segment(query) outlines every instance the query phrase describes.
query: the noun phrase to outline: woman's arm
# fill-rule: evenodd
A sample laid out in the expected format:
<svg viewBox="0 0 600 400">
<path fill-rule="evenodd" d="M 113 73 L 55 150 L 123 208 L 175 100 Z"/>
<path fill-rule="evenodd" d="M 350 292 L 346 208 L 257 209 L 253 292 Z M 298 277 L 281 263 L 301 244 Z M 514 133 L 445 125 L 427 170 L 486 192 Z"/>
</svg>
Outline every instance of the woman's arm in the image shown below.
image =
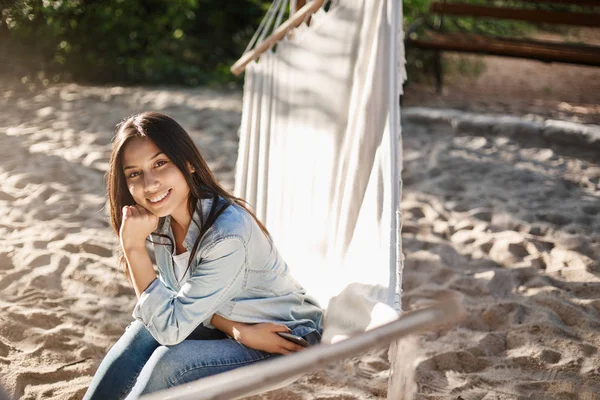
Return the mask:
<svg viewBox="0 0 600 400">
<path fill-rule="evenodd" d="M 119 236 L 120 244 L 125 256 L 129 269 L 130 277 L 138 300 L 142 294 L 157 277 L 154 271 L 151 260 L 147 252 L 145 245 L 146 237 L 156 228 L 158 221 L 158 217 L 139 205 L 133 206 L 124 206 L 122 212 L 122 224 L 120 228 Z"/>
<path fill-rule="evenodd" d="M 153 267 L 152 262 L 145 247 L 130 247 L 123 250 L 129 267 L 129 272 L 137 298 L 139 299 L 141 295 L 157 277 Z"/>
<path fill-rule="evenodd" d="M 183 341 L 199 325 L 194 321 L 204 321 L 212 317 L 222 306 L 230 301 L 243 290 L 246 251 L 244 242 L 239 236 L 231 235 L 214 243 L 203 254 L 202 260 L 178 291 L 173 290 L 162 283 L 159 279 L 155 279 L 140 295 L 132 314 L 134 318 L 141 321 L 147 328 L 154 338 L 162 345 L 175 345 Z"/>
<path fill-rule="evenodd" d="M 159 219 L 141 206 L 125 207 L 123 209 L 123 221 L 120 231 L 121 246 L 130 269 L 130 273 L 138 301 L 131 315 L 143 323 L 158 342 L 163 345 L 175 345 L 184 340 L 196 326 L 192 320 L 205 320 L 219 309 L 221 305 L 233 299 L 243 288 L 243 280 L 245 269 L 246 246 L 242 238 L 236 235 L 230 235 L 212 244 L 194 274 L 189 278 L 177 293 L 162 284 L 157 278 L 145 246 L 145 238 L 155 229 Z M 286 354 L 301 349 L 301 347 L 278 336 L 276 332 L 286 332 L 290 330 L 283 325 L 269 323 L 265 324 L 248 325 L 227 320 L 219 316 L 211 317 L 213 325 L 248 347 L 272 353 Z M 180 318 L 183 314 L 187 318 Z"/>
<path fill-rule="evenodd" d="M 279 336 L 276 332 L 290 332 L 289 328 L 285 325 L 272 323 L 248 324 L 232 321 L 225 318 L 219 315 L 214 314 L 211 319 L 211 323 L 214 327 L 230 336 L 242 344 L 250 348 L 271 353 L 283 354 L 287 354 L 304 349 L 302 347 Z"/>
</svg>

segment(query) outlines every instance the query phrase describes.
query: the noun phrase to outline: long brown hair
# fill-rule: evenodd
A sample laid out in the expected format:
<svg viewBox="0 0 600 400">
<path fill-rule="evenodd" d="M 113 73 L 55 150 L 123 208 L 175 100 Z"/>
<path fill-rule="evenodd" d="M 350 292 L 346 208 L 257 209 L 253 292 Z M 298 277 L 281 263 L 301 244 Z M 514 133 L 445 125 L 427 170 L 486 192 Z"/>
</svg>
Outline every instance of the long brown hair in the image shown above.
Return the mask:
<svg viewBox="0 0 600 400">
<path fill-rule="evenodd" d="M 122 163 L 122 152 L 125 144 L 130 140 L 137 137 L 149 139 L 173 162 L 182 173 L 190 189 L 190 194 L 188 200 L 188 213 L 193 216 L 197 207 L 202 208 L 199 199 L 211 197 L 215 198 L 209 217 L 203 222 L 203 210 L 198 210 L 202 223 L 200 234 L 192 249 L 188 269 L 192 261 L 202 236 L 222 211 L 230 204 L 235 203 L 247 211 L 255 220 L 261 229 L 270 240 L 270 235 L 266 228 L 249 208 L 246 201 L 231 194 L 220 185 L 213 174 L 188 133 L 172 118 L 164 114 L 156 112 L 145 112 L 127 118 L 117 125 L 116 134 L 113 140 L 112 150 L 109 169 L 106 175 L 110 208 L 111 225 L 118 237 L 122 220 L 122 208 L 126 205 L 136 204 L 128 189 Z M 119 247 L 119 261 L 127 278 L 132 283 L 129 270 L 123 251 Z M 218 195 L 226 200 L 226 205 L 219 210 L 216 209 Z M 165 221 L 164 217 L 159 220 L 157 232 L 163 227 Z M 154 232 L 153 234 L 170 239 L 170 237 Z M 193 173 L 189 171 L 188 165 L 192 167 Z"/>
</svg>

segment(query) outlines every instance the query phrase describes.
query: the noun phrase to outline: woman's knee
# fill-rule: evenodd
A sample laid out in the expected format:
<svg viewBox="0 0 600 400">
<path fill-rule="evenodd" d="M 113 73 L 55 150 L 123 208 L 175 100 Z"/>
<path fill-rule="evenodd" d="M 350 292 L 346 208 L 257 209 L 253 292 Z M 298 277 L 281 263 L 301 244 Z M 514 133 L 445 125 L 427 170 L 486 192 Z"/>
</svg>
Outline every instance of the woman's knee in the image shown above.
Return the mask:
<svg viewBox="0 0 600 400">
<path fill-rule="evenodd" d="M 173 347 L 163 346 L 162 345 L 155 349 L 151 357 L 145 365 L 142 375 L 138 381 L 143 388 L 142 394 L 145 394 L 169 388 L 174 386 L 173 375 L 174 377 L 182 361 L 181 359 L 177 360 L 178 355 L 173 353 Z"/>
<path fill-rule="evenodd" d="M 128 393 L 135 383 L 137 377 L 148 359 L 160 344 L 153 338 L 145 326 L 140 322 L 135 320 L 126 327 L 125 331 L 115 344 L 111 347 L 99 366 L 83 399 L 95 399 L 122 398 Z"/>
<path fill-rule="evenodd" d="M 128 364 L 139 365 L 143 365 L 153 352 L 160 344 L 154 338 L 141 321 L 135 320 L 126 327 L 125 331 L 115 344 L 110 349 L 106 357 L 115 361 L 124 358 Z"/>
<path fill-rule="evenodd" d="M 154 348 L 160 345 L 156 340 L 151 334 L 144 324 L 138 320 L 134 320 L 126 327 L 125 331 L 121 337 L 126 341 L 147 344 L 154 346 Z"/>
</svg>

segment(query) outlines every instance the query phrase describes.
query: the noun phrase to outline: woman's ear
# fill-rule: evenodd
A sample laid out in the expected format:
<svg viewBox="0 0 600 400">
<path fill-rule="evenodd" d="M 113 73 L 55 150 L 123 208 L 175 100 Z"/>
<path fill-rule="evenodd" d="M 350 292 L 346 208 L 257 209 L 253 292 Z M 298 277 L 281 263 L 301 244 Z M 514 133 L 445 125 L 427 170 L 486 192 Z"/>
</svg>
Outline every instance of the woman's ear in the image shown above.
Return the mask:
<svg viewBox="0 0 600 400">
<path fill-rule="evenodd" d="M 191 173 L 195 173 L 196 170 L 195 170 L 191 164 L 192 163 L 187 162 L 188 167 L 188 171 Z"/>
</svg>

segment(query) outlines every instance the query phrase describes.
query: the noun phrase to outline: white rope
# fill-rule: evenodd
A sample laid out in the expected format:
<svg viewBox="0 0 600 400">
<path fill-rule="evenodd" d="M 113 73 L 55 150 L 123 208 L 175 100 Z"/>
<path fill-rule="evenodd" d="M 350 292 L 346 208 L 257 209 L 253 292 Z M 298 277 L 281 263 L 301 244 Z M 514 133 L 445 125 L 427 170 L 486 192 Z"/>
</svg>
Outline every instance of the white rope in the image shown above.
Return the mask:
<svg viewBox="0 0 600 400">
<path fill-rule="evenodd" d="M 251 39 L 249 43 L 244 51 L 244 54 L 251 50 L 252 47 L 257 43 L 263 40 L 268 30 L 267 26 L 270 26 L 276 13 L 278 12 L 281 7 L 281 3 L 287 0 L 275 0 L 272 4 L 268 10 L 259 27 Z"/>
<path fill-rule="evenodd" d="M 273 31 L 279 27 L 281 25 L 282 21 L 285 11 L 287 8 L 289 1 L 286 0 L 282 6 L 280 7 L 276 22 L 274 28 L 273 26 Z"/>
</svg>

